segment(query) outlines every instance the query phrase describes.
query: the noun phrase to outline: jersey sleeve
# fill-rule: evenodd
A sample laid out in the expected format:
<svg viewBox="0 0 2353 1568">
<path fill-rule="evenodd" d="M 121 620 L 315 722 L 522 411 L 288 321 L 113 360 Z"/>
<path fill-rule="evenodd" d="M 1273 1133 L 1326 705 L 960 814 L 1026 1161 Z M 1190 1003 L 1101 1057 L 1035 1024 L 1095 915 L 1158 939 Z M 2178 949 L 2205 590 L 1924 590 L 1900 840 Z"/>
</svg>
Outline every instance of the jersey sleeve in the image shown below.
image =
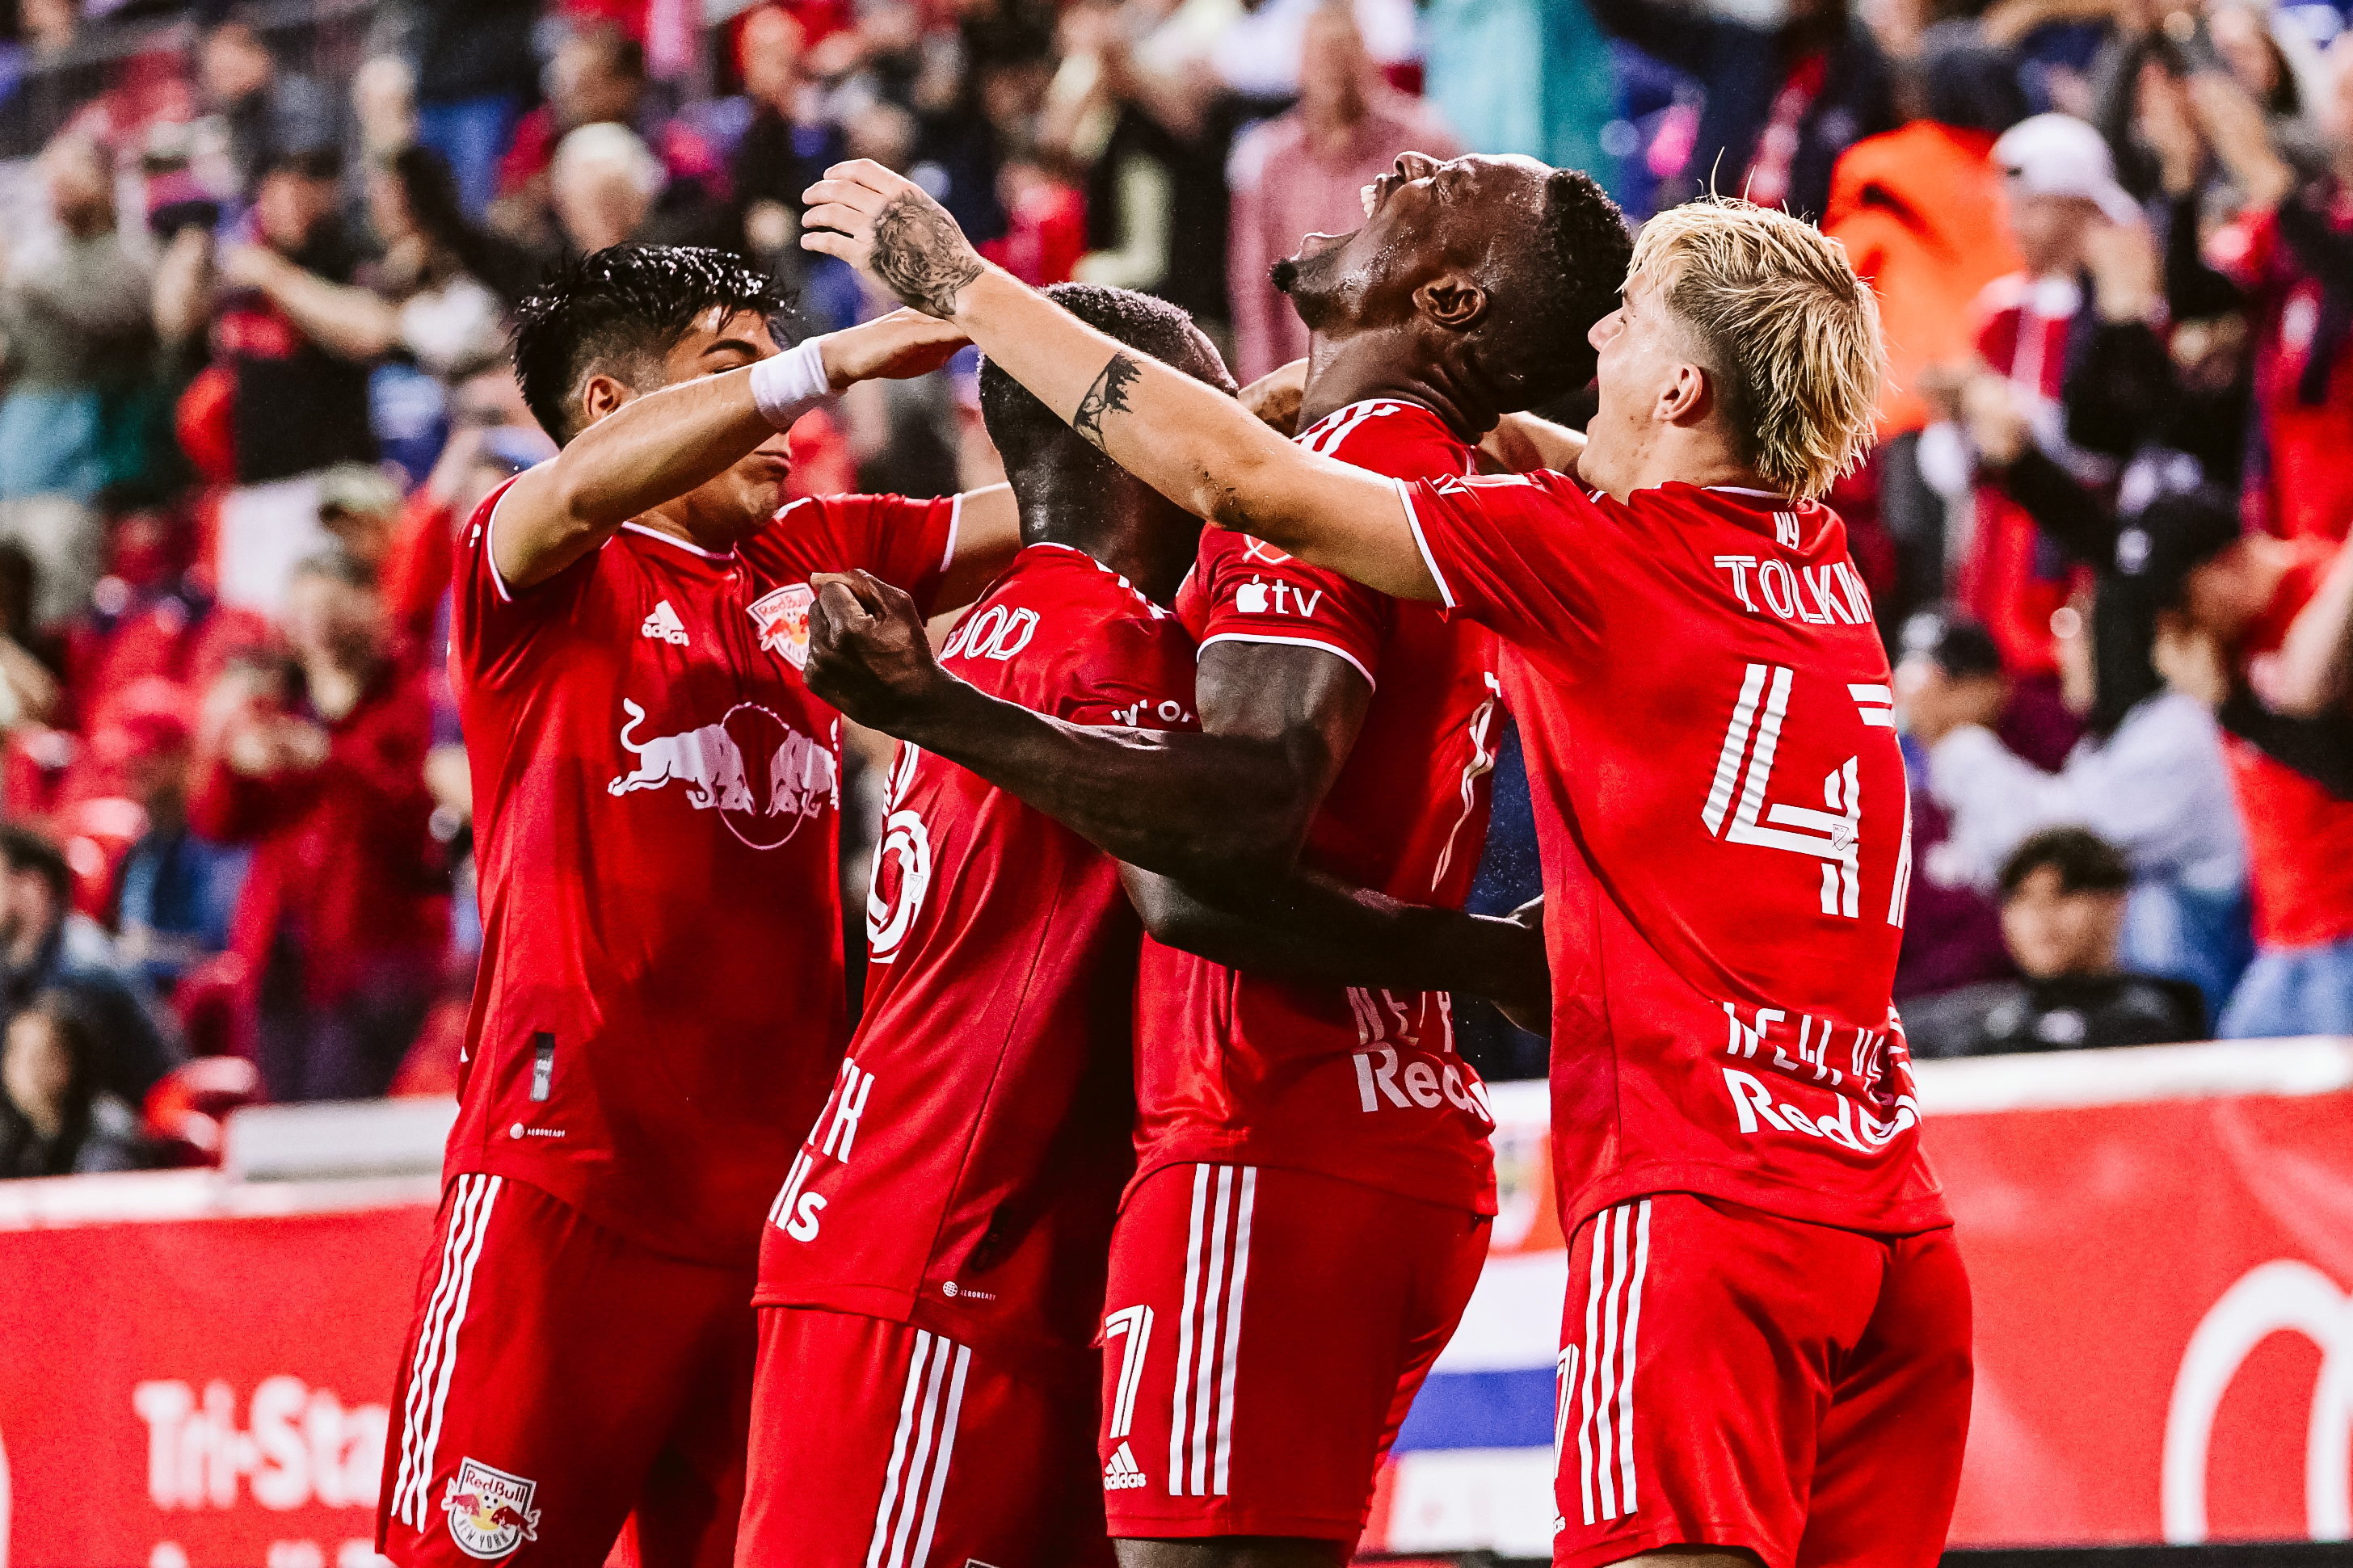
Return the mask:
<svg viewBox="0 0 2353 1568">
<path fill-rule="evenodd" d="M 1499 475 L 1398 482 L 1409 524 L 1443 604 L 1530 652 L 1556 649 L 1594 626 L 1605 543 L 1612 531 L 1600 508 L 1561 475 Z"/>
<path fill-rule="evenodd" d="M 1377 688 L 1380 655 L 1392 614 L 1392 602 L 1384 595 L 1290 556 L 1275 547 L 1245 535 L 1212 531 L 1206 533 L 1191 578 L 1198 603 L 1191 621 L 1201 648 L 1226 642 L 1317 648 L 1346 662 Z"/>
<path fill-rule="evenodd" d="M 804 499 L 788 504 L 749 550 L 778 582 L 805 580 L 811 573 L 860 569 L 909 593 L 926 617 L 934 613 L 941 584 L 955 558 L 962 497 L 918 500 L 883 494 Z"/>
<path fill-rule="evenodd" d="M 459 668 L 467 677 L 496 684 L 518 665 L 537 632 L 552 622 L 568 622 L 594 579 L 600 551 L 593 550 L 546 581 L 521 589 L 511 587 L 499 574 L 491 552 L 491 541 L 501 522 L 499 510 L 514 483 L 511 479 L 483 499 L 453 549 L 451 646 Z"/>
<path fill-rule="evenodd" d="M 1194 648 L 1191 639 L 1173 618 L 1114 620 L 1084 649 L 1071 673 L 1056 716 L 1072 723 L 1164 730 L 1191 730 L 1198 727 L 1194 703 Z"/>
</svg>

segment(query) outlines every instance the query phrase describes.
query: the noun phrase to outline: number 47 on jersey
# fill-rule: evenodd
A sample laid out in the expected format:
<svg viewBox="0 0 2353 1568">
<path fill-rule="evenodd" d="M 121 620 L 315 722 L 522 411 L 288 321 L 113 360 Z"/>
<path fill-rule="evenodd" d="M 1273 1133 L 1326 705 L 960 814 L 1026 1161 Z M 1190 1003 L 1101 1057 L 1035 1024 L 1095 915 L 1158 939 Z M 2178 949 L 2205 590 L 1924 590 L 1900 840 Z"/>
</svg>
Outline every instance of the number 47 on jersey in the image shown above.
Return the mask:
<svg viewBox="0 0 2353 1568">
<path fill-rule="evenodd" d="M 1798 854 L 1820 862 L 1820 912 L 1853 919 L 1859 914 L 1862 805 L 1857 757 L 1851 756 L 1821 780 L 1822 807 L 1769 803 L 1767 798 L 1789 700 L 1794 671 L 1787 667 L 1749 663 L 1728 725 L 1702 816 L 1712 837 Z M 1865 725 L 1894 728 L 1892 689 L 1883 684 L 1855 684 L 1847 689 Z M 1911 816 L 1907 795 L 1902 842 L 1887 917 L 1888 924 L 1902 927 L 1910 877 Z"/>
</svg>

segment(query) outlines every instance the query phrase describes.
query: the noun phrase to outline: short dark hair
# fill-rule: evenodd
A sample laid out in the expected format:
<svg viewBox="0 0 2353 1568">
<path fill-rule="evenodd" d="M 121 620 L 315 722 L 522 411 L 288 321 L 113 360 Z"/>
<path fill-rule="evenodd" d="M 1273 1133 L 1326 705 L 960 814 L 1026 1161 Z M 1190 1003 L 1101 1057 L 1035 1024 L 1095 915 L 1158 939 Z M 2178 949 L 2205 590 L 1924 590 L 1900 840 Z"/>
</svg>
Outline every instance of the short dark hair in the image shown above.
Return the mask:
<svg viewBox="0 0 2353 1568">
<path fill-rule="evenodd" d="M 37 873 L 49 885 L 60 920 L 71 908 L 72 874 L 65 854 L 53 839 L 19 823 L 0 824 L 0 858 L 10 871 Z"/>
<path fill-rule="evenodd" d="M 2117 534 L 2116 563 L 2119 574 L 2143 582 L 2155 610 L 2180 609 L 2189 576 L 2236 543 L 2242 535 L 2242 525 L 2234 497 L 2211 485 L 2187 491 L 2168 492 L 2151 502 Z"/>
<path fill-rule="evenodd" d="M 1998 879 L 2002 901 L 2012 899 L 2028 878 L 2046 866 L 2058 871 L 2063 893 L 2124 892 L 2132 881 L 2128 862 L 2118 849 L 2094 833 L 2079 826 L 2047 827 L 2030 836 L 2015 848 L 2002 865 Z"/>
<path fill-rule="evenodd" d="M 730 314 L 753 312 L 774 324 L 792 312 L 792 298 L 774 279 L 734 255 L 706 247 L 624 245 L 597 251 L 563 268 L 528 295 L 518 307 L 512 341 L 515 374 L 526 404 L 544 430 L 561 445 L 575 435 L 573 395 L 586 376 L 602 371 L 642 391 L 654 389 L 659 361 L 714 307 Z"/>
<path fill-rule="evenodd" d="M 1632 239 L 1620 209 L 1593 179 L 1581 172 L 1556 169 L 1546 181 L 1544 208 L 1525 292 L 1508 320 L 1493 320 L 1485 328 L 1484 361 L 1506 391 L 1505 411 L 1533 407 L 1582 388 L 1595 374 L 1597 353 L 1588 338 L 1594 325 L 1616 309 L 1631 258 Z"/>
<path fill-rule="evenodd" d="M 1222 363 L 1204 348 L 1187 310 L 1158 298 L 1123 289 L 1079 283 L 1061 283 L 1046 289 L 1047 296 L 1087 324 L 1173 368 L 1230 392 L 1234 385 Z M 985 426 L 1010 475 L 1049 460 L 1100 466 L 1103 482 L 1110 485 L 1122 472 L 1111 459 L 1079 436 L 1061 419 L 993 362 L 984 362 L 978 377 L 978 396 Z"/>
</svg>

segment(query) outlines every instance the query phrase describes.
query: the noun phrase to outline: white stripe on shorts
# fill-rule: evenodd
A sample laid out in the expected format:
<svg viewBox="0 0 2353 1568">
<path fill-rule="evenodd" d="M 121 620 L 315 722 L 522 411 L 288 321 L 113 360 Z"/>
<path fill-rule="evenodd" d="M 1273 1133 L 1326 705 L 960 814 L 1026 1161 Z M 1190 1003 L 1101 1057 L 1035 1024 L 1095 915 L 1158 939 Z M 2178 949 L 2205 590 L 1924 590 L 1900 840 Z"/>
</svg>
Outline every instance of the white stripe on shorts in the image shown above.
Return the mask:
<svg viewBox="0 0 2353 1568">
<path fill-rule="evenodd" d="M 418 1531 L 426 1527 L 438 1442 L 455 1363 L 459 1338 L 484 1238 L 502 1178 L 475 1174 L 458 1177 L 437 1283 L 419 1326 L 414 1360 L 403 1403 L 402 1453 L 391 1512 Z"/>
<path fill-rule="evenodd" d="M 1256 1167 L 1197 1164 L 1191 1208 L 1177 1365 L 1172 1399 L 1169 1495 L 1229 1495 L 1231 1446 L 1238 1383 L 1238 1363 L 1257 1177 Z"/>
<path fill-rule="evenodd" d="M 1559 1426 L 1564 1428 L 1572 1393 L 1578 1403 L 1577 1436 L 1583 1521 L 1588 1525 L 1633 1514 L 1638 1507 L 1633 1432 L 1638 1335 L 1650 1238 L 1651 1202 L 1646 1199 L 1598 1213 L 1590 1222 L 1588 1284 L 1583 1342 L 1564 1351 Z M 1572 1387 L 1582 1367 L 1581 1386 Z"/>
<path fill-rule="evenodd" d="M 971 1350 L 923 1331 L 916 1331 L 896 1430 L 865 1568 L 923 1568 L 932 1544 L 952 1457 Z"/>
</svg>

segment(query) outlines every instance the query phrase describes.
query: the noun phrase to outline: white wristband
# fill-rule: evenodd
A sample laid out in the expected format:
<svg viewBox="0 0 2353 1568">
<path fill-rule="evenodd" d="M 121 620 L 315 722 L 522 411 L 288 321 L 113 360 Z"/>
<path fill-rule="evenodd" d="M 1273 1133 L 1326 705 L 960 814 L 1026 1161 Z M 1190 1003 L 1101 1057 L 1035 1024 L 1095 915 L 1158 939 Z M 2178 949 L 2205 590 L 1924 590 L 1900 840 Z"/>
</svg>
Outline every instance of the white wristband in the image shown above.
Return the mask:
<svg viewBox="0 0 2353 1568">
<path fill-rule="evenodd" d="M 751 369 L 750 385 L 757 408 L 775 429 L 784 431 L 831 395 L 830 382 L 820 354 L 825 335 L 812 338 L 777 355 L 756 363 Z"/>
</svg>

